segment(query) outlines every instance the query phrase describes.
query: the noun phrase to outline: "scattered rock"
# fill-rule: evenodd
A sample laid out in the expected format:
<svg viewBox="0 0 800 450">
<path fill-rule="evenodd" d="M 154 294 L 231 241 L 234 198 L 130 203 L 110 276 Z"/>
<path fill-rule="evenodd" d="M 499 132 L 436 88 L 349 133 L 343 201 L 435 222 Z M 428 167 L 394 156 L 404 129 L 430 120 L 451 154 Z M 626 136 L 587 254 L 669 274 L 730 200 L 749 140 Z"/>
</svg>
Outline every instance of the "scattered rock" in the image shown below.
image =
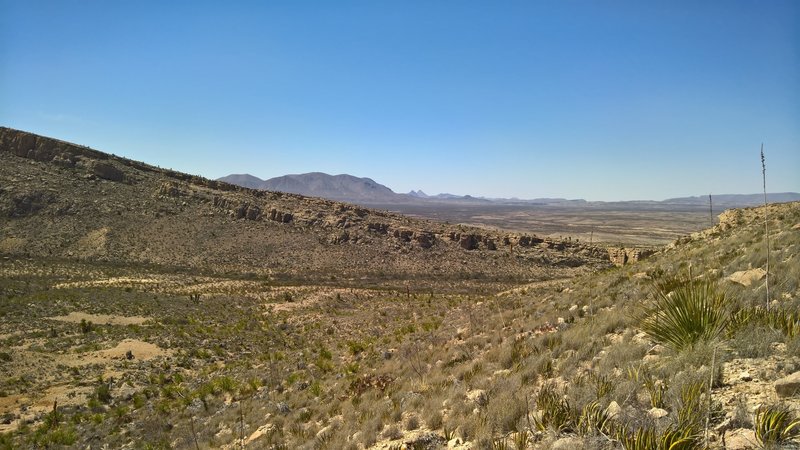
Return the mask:
<svg viewBox="0 0 800 450">
<path fill-rule="evenodd" d="M 739 380 L 746 382 L 752 381 L 752 377 L 749 372 L 745 371 L 742 371 L 738 376 Z"/>
<path fill-rule="evenodd" d="M 453 449 L 458 447 L 462 445 L 463 441 L 459 438 L 457 437 L 452 439 L 447 442 L 447 448 L 449 449 Z"/>
<path fill-rule="evenodd" d="M 288 414 L 291 410 L 288 404 L 284 402 L 280 402 L 276 404 L 278 411 L 283 414 Z"/>
<path fill-rule="evenodd" d="M 746 450 L 758 448 L 757 441 L 756 442 L 754 431 L 749 429 L 742 428 L 738 428 L 724 435 L 725 448 L 728 450 Z"/>
<path fill-rule="evenodd" d="M 775 381 L 774 386 L 777 394 L 780 398 L 791 397 L 800 394 L 800 371 L 799 371 Z"/>
<path fill-rule="evenodd" d="M 583 442 L 580 438 L 573 436 L 568 436 L 560 438 L 554 442 L 550 448 L 553 450 L 575 450 L 584 448 Z"/>
<path fill-rule="evenodd" d="M 499 378 L 508 376 L 511 374 L 511 370 L 507 369 L 500 369 L 502 370 L 497 370 L 493 372 L 492 377 L 495 378 Z"/>
<path fill-rule="evenodd" d="M 471 391 L 467 392 L 467 398 L 471 401 L 480 406 L 486 405 L 488 402 L 488 397 L 484 390 L 476 389 Z"/>
<path fill-rule="evenodd" d="M 655 344 L 647 353 L 647 355 L 661 355 L 666 349 L 663 345 L 659 344 Z"/>
<path fill-rule="evenodd" d="M 654 407 L 648 411 L 648 416 L 653 419 L 655 420 L 660 419 L 667 416 L 669 413 L 665 410 L 661 408 L 658 408 Z"/>
<path fill-rule="evenodd" d="M 433 432 L 430 432 L 423 434 L 412 440 L 405 442 L 406 448 L 420 449 L 425 450 L 435 450 L 440 448 L 447 442 L 444 438 Z"/>
</svg>

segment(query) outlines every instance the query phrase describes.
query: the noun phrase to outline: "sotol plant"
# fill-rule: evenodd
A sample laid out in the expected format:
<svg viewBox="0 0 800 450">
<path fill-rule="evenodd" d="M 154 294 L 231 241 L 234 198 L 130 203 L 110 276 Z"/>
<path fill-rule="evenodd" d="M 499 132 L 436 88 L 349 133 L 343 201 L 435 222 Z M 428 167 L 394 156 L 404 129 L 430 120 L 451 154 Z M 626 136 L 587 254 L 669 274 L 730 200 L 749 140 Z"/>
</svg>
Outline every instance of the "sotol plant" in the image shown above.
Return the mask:
<svg viewBox="0 0 800 450">
<path fill-rule="evenodd" d="M 655 341 L 679 351 L 702 341 L 710 341 L 720 336 L 725 329 L 729 315 L 729 300 L 725 293 L 717 288 L 716 284 L 706 281 L 684 281 L 669 292 L 662 288 L 657 290 L 655 303 L 646 309 L 641 319 L 641 328 Z"/>
</svg>

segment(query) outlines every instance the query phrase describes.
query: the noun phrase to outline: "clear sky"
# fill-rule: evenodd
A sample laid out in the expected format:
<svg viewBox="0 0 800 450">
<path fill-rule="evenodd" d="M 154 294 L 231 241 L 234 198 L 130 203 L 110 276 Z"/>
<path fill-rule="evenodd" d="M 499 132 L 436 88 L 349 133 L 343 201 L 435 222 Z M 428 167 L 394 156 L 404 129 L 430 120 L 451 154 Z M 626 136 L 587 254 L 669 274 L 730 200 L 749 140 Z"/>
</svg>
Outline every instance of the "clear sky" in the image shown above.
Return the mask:
<svg viewBox="0 0 800 450">
<path fill-rule="evenodd" d="M 400 193 L 419 188 L 430 194 L 442 192 L 499 197 L 563 197 L 596 200 L 662 199 L 674 196 L 760 192 L 759 146 L 765 142 L 768 191 L 800 191 L 800 1 L 449 1 L 156 1 L 0 0 L 0 124 L 63 139 L 164 167 L 215 178 L 232 173 L 249 173 L 263 178 L 314 171 L 370 177 Z"/>
</svg>

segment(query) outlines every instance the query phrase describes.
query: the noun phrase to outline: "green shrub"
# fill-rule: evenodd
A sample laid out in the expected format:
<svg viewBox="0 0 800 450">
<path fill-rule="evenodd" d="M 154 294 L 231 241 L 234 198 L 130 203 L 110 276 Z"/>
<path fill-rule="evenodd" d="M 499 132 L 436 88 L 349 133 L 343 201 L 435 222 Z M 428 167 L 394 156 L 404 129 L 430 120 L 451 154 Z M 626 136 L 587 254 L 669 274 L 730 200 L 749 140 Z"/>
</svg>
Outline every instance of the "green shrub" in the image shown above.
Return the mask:
<svg viewBox="0 0 800 450">
<path fill-rule="evenodd" d="M 98 401 L 104 404 L 107 404 L 111 402 L 112 398 L 109 384 L 104 382 L 100 382 L 102 383 L 97 387 L 95 391 L 95 395 Z"/>
<path fill-rule="evenodd" d="M 658 290 L 655 304 L 646 309 L 641 322 L 641 328 L 655 341 L 663 344 L 677 351 L 690 347 L 699 342 L 712 340 L 720 336 L 725 329 L 728 319 L 729 300 L 724 292 L 718 290 L 715 284 L 704 281 L 690 281 L 679 285 L 671 291 Z"/>
</svg>

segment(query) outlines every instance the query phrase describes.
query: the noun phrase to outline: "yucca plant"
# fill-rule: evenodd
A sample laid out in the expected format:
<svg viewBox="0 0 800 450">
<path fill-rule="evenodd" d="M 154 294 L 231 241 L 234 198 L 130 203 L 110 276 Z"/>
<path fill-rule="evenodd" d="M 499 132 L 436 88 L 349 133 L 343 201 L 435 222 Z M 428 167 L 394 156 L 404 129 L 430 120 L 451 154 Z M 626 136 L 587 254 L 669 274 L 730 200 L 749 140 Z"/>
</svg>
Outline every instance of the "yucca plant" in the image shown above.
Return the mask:
<svg viewBox="0 0 800 450">
<path fill-rule="evenodd" d="M 754 426 L 755 436 L 759 443 L 765 448 L 778 448 L 800 437 L 800 421 L 785 404 L 774 404 L 759 408 L 756 412 L 754 420 Z"/>
<path fill-rule="evenodd" d="M 641 327 L 652 339 L 677 351 L 683 350 L 699 342 L 712 340 L 720 336 L 725 329 L 729 315 L 728 310 L 730 302 L 725 293 L 717 288 L 716 284 L 706 281 L 686 281 L 670 291 L 657 289 L 655 303 L 646 309 L 641 319 Z"/>
<path fill-rule="evenodd" d="M 617 439 L 625 450 L 701 450 L 706 448 L 702 442 L 701 435 L 692 430 L 671 426 L 659 434 L 655 429 L 648 427 L 639 428 L 632 432 L 622 429 L 618 430 L 617 435 Z"/>
<path fill-rule="evenodd" d="M 567 431 L 572 431 L 575 427 L 576 419 L 572 409 L 568 401 L 550 384 L 545 384 L 537 396 L 537 407 L 541 412 L 541 416 L 533 416 L 535 426 L 542 431 L 551 428 L 559 433 Z"/>
<path fill-rule="evenodd" d="M 595 400 L 585 405 L 582 411 L 578 423 L 578 430 L 580 434 L 585 435 L 597 433 L 608 435 L 612 434 L 615 424 L 612 415 L 605 409 L 601 408 Z"/>
<path fill-rule="evenodd" d="M 701 429 L 704 416 L 704 409 L 702 408 L 704 388 L 703 382 L 693 382 L 681 386 L 680 395 L 680 405 L 677 412 L 678 428 L 685 430 L 697 430 Z"/>
</svg>

